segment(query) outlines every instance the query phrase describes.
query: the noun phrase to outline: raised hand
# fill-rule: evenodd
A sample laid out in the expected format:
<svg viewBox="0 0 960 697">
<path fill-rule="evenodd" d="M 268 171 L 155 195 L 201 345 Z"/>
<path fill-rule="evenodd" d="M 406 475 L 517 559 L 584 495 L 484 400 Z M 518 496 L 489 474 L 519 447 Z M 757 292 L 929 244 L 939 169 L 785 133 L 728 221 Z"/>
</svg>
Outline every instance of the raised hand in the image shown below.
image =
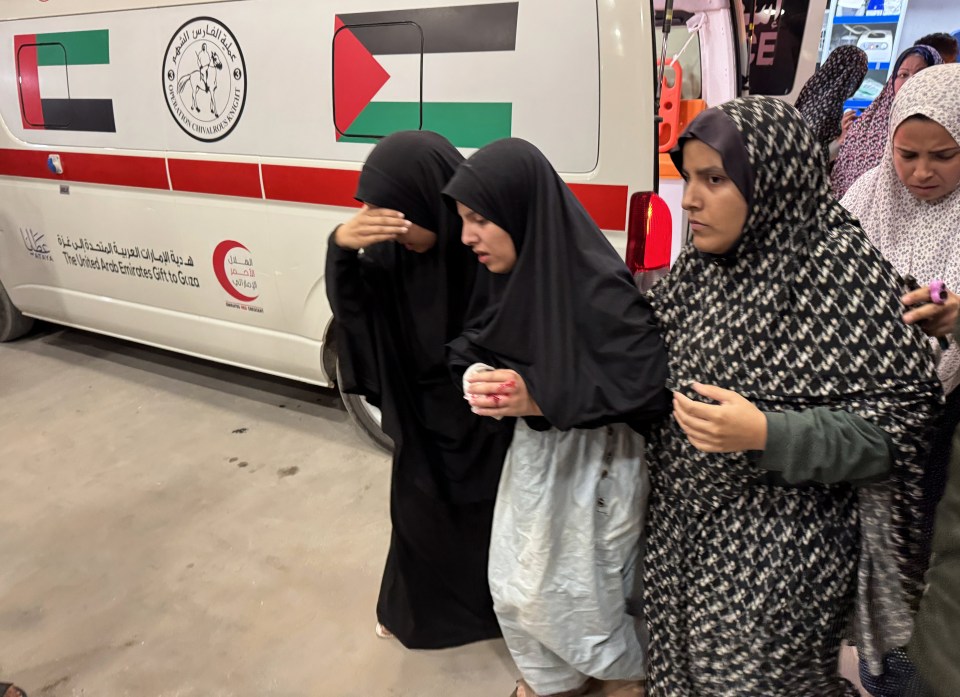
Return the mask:
<svg viewBox="0 0 960 697">
<path fill-rule="evenodd" d="M 339 247 L 358 250 L 380 242 L 400 240 L 407 232 L 411 224 L 401 212 L 383 208 L 372 208 L 365 203 L 358 213 L 348 221 L 337 228 L 334 235 L 334 241 Z"/>
</svg>

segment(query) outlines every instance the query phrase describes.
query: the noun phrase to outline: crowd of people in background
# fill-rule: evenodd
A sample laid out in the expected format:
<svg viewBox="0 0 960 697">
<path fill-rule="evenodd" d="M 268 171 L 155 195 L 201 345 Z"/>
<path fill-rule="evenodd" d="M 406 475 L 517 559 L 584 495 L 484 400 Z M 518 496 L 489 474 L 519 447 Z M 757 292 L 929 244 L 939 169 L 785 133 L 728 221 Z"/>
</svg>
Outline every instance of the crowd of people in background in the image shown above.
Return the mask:
<svg viewBox="0 0 960 697">
<path fill-rule="evenodd" d="M 796 109 L 771 97 L 740 98 L 701 113 L 670 154 L 683 177 L 691 237 L 668 275 L 645 295 L 637 289 L 622 260 L 538 149 L 519 139 L 498 140 L 465 159 L 439 134 L 406 131 L 383 139 L 366 160 L 356 195 L 363 209 L 330 235 L 326 287 L 337 320 L 342 389 L 363 395 L 383 411 L 383 428 L 395 443 L 390 507 L 393 530 L 379 598 L 376 633 L 413 649 L 450 647 L 502 635 L 520 673 L 515 697 L 598 695 L 669 697 L 857 695 L 857 689 L 838 672 L 838 656 L 844 641 L 858 648 L 862 686 L 874 696 L 950 697 L 960 693 L 960 320 L 960 72 L 953 38 L 934 34 L 903 52 L 881 94 L 860 117 L 843 112 L 867 73 L 866 55 L 856 47 L 837 48 L 801 93 Z"/>
</svg>

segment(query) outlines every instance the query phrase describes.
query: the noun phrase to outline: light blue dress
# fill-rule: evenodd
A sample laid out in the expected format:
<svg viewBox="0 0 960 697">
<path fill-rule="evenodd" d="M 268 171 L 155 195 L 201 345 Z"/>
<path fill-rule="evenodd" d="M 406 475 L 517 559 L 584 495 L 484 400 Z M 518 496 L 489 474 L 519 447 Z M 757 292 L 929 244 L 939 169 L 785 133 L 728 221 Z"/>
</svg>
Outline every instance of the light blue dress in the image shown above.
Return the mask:
<svg viewBox="0 0 960 697">
<path fill-rule="evenodd" d="M 508 647 L 525 680 L 537 694 L 546 695 L 578 688 L 589 676 L 603 680 L 636 680 L 645 677 L 645 646 L 638 616 L 640 547 L 649 488 L 643 438 L 623 423 L 592 429 L 535 431 L 521 419 L 517 423 L 513 441 L 505 462 L 495 509 L 489 565 L 489 579 L 495 610 Z"/>
</svg>

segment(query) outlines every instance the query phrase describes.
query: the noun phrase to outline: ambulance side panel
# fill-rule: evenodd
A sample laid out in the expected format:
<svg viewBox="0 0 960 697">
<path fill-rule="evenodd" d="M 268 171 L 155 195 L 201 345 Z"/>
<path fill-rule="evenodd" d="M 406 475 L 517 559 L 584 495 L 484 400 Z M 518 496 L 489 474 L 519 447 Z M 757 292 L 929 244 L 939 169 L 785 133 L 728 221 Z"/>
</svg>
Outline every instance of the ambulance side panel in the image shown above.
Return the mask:
<svg viewBox="0 0 960 697">
<path fill-rule="evenodd" d="M 633 190 L 651 190 L 653 153 L 649 10 L 640 3 L 571 3 L 561 15 L 550 0 L 497 3 L 465 3 L 383 0 L 360 7 L 354 2 L 267 0 L 201 3 L 52 1 L 40 5 L 13 0 L 0 13 L 0 278 L 17 307 L 28 315 L 307 382 L 330 385 L 322 363 L 323 344 L 331 319 L 322 276 L 329 232 L 352 213 L 357 175 L 373 141 L 355 137 L 360 126 L 391 131 L 421 126 L 447 128 L 465 155 L 498 136 L 523 136 L 541 147 L 621 251 L 625 241 L 627 199 Z M 341 28 L 363 13 L 380 13 L 385 24 L 413 8 L 421 25 L 433 27 L 420 56 L 373 33 Z M 476 38 L 451 51 L 466 15 L 494 23 L 489 44 Z"/>
</svg>

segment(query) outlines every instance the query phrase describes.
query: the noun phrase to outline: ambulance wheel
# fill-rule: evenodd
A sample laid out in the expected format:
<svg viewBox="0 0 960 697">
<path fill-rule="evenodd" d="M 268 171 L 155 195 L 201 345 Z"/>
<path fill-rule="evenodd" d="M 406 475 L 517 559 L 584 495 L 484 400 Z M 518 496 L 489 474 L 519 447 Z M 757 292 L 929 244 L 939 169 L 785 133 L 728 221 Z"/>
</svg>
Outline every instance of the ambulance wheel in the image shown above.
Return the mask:
<svg viewBox="0 0 960 697">
<path fill-rule="evenodd" d="M 392 453 L 394 446 L 392 439 L 381 428 L 382 417 L 380 409 L 368 402 L 364 397 L 354 394 L 344 393 L 340 387 L 342 383 L 341 373 L 338 361 L 336 370 L 337 378 L 337 385 L 343 402 L 348 413 L 360 431 L 377 446 L 388 453 Z"/>
<path fill-rule="evenodd" d="M 26 317 L 16 308 L 0 282 L 0 342 L 13 341 L 30 331 L 34 322 L 33 318 Z"/>
</svg>

